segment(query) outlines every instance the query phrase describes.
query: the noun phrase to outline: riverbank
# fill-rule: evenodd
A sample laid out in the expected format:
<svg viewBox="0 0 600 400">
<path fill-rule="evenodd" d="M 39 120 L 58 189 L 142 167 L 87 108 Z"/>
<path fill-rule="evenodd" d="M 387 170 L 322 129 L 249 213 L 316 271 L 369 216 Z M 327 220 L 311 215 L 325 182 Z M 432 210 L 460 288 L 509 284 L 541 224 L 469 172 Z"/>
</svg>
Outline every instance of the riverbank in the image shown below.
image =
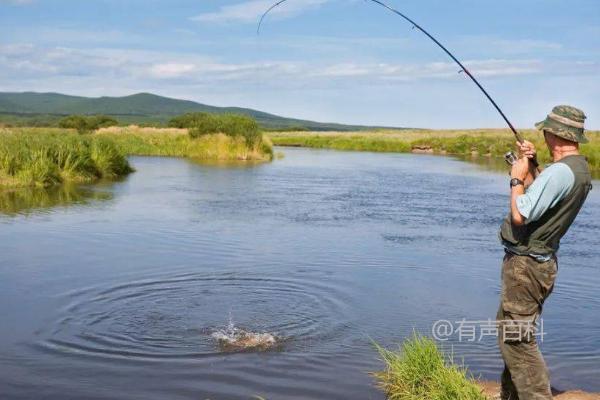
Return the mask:
<svg viewBox="0 0 600 400">
<path fill-rule="evenodd" d="M 481 129 L 477 130 L 386 130 L 362 132 L 270 132 L 269 136 L 275 145 L 332 149 L 350 151 L 359 151 L 440 154 L 444 155 L 471 156 L 474 160 L 488 158 L 501 158 L 506 151 L 515 147 L 515 139 L 510 131 L 501 129 Z M 600 131 L 588 131 L 587 135 L 590 140 L 588 144 L 582 145 L 581 152 L 587 157 L 594 176 L 600 176 Z M 534 130 L 525 130 L 521 132 L 527 140 L 533 141 L 538 150 L 538 156 L 541 163 L 550 162 L 550 156 L 540 133 Z"/>
<path fill-rule="evenodd" d="M 600 400 L 600 393 L 589 393 L 577 390 L 569 391 L 562 391 L 553 389 L 553 396 L 554 400 Z M 493 400 L 500 399 L 500 384 L 497 382 L 492 382 L 486 381 L 478 383 L 481 388 L 483 393 L 489 400 Z"/>
<path fill-rule="evenodd" d="M 500 384 L 496 382 L 482 381 L 474 378 L 465 367 L 455 363 L 452 357 L 444 353 L 432 339 L 415 334 L 412 338 L 405 340 L 397 351 L 391 351 L 374 344 L 385 366 L 384 370 L 373 374 L 379 388 L 386 393 L 387 398 L 391 400 L 433 400 L 450 399 L 473 400 L 493 400 L 500 399 Z M 600 400 L 600 393 L 588 393 L 580 391 L 560 391 L 553 388 L 554 400 Z"/>
</svg>

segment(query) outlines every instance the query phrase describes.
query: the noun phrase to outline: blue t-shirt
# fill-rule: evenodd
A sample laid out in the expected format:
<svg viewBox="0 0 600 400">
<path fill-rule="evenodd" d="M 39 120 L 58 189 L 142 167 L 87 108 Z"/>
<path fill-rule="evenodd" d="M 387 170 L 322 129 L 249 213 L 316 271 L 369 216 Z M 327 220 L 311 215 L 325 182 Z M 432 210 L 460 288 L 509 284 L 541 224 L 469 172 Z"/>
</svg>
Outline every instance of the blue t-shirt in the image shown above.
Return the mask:
<svg viewBox="0 0 600 400">
<path fill-rule="evenodd" d="M 521 215 L 526 219 L 525 223 L 538 220 L 544 213 L 566 197 L 573 187 L 575 182 L 575 178 L 574 174 L 569 166 L 563 163 L 557 162 L 544 169 L 542 172 L 527 189 L 525 194 L 518 196 L 516 202 L 517 207 Z"/>
</svg>

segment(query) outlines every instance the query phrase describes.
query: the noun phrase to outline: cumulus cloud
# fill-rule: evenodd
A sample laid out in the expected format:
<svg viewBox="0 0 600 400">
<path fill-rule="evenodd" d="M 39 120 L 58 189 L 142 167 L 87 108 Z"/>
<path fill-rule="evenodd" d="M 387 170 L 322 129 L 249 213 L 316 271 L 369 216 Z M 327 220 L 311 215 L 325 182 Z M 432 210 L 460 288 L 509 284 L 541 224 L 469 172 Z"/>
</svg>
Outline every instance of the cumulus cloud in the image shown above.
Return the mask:
<svg viewBox="0 0 600 400">
<path fill-rule="evenodd" d="M 219 23 L 228 22 L 257 22 L 260 17 L 270 6 L 274 4 L 274 0 L 252 0 L 244 2 L 230 5 L 221 6 L 217 11 L 200 14 L 191 18 L 191 20 L 202 22 L 215 22 Z M 327 2 L 329 0 L 294 0 L 274 9 L 271 13 L 273 17 L 282 18 L 294 16 L 308 9 L 315 8 Z"/>
</svg>

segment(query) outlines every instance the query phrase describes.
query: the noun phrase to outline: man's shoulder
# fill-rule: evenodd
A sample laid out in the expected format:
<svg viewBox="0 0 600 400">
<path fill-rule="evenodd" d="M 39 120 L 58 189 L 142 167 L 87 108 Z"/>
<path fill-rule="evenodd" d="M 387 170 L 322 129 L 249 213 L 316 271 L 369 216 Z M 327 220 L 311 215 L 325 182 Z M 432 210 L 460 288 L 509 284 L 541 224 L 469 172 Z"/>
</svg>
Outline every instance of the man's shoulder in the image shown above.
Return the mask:
<svg viewBox="0 0 600 400">
<path fill-rule="evenodd" d="M 566 182 L 574 181 L 575 175 L 571 167 L 567 164 L 563 162 L 559 161 L 548 165 L 545 169 L 541 172 L 540 177 L 552 178 L 560 180 Z"/>
<path fill-rule="evenodd" d="M 553 201 L 566 195 L 573 187 L 575 183 L 575 174 L 569 166 L 563 163 L 555 162 L 544 169 L 527 190 L 526 193 L 534 198 L 537 198 L 543 196 Z"/>
</svg>

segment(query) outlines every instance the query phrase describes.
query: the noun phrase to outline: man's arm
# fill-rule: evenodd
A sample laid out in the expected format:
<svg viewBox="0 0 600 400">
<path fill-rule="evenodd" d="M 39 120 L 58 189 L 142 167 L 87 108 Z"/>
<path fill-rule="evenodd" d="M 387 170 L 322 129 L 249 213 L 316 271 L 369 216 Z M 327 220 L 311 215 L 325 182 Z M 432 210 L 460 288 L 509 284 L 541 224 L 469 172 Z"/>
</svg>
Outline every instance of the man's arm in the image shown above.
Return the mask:
<svg viewBox="0 0 600 400">
<path fill-rule="evenodd" d="M 511 188 L 511 209 L 512 221 L 514 225 L 519 226 L 523 225 L 525 223 L 525 219 L 520 212 L 517 206 L 517 199 L 519 196 L 524 194 L 525 190 L 523 185 L 518 185 Z"/>
<path fill-rule="evenodd" d="M 511 171 L 511 178 L 517 178 L 525 183 L 522 185 L 511 186 L 511 211 L 512 221 L 514 225 L 519 226 L 525 224 L 525 218 L 519 210 L 517 200 L 521 196 L 525 193 L 525 188 L 530 187 L 541 172 L 541 168 L 528 161 L 531 160 L 536 159 L 536 152 L 535 145 L 529 141 L 526 140 L 522 142 L 516 142 L 521 158 L 516 164 L 520 163 L 515 171 L 514 165 Z"/>
<path fill-rule="evenodd" d="M 519 210 L 517 203 L 518 198 L 525 193 L 525 189 L 524 184 L 518 184 L 520 185 L 511 186 L 511 198 L 510 203 L 512 222 L 515 226 L 520 226 L 525 223 L 525 219 Z M 527 157 L 522 157 L 513 164 L 511 171 L 511 179 L 517 179 L 523 182 L 525 181 L 530 173 L 530 164 Z"/>
<path fill-rule="evenodd" d="M 555 163 L 544 170 L 525 191 L 524 185 L 519 185 L 511 188 L 511 214 L 513 224 L 518 226 L 529 222 L 538 220 L 549 209 L 553 207 L 560 201 L 566 197 L 573 187 L 575 180 L 575 176 L 569 167 L 563 163 Z M 511 176 L 521 179 L 528 174 L 526 158 L 521 158 L 513 167 L 511 171 Z"/>
</svg>

